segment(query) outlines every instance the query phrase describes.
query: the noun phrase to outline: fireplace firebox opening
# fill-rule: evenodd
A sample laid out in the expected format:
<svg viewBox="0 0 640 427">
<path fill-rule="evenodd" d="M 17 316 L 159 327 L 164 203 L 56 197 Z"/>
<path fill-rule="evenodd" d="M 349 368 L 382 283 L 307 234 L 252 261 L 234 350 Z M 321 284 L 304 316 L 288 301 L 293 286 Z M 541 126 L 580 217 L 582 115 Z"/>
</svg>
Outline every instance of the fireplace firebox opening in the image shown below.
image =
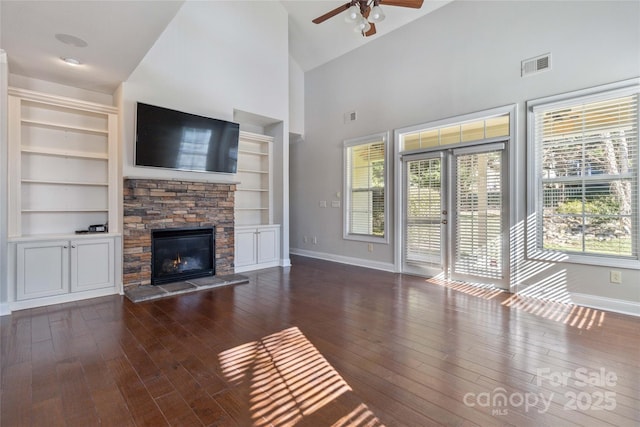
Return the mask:
<svg viewBox="0 0 640 427">
<path fill-rule="evenodd" d="M 151 284 L 156 285 L 215 275 L 215 227 L 206 227 L 208 228 L 167 229 L 151 230 L 152 239 L 151 250 Z"/>
</svg>

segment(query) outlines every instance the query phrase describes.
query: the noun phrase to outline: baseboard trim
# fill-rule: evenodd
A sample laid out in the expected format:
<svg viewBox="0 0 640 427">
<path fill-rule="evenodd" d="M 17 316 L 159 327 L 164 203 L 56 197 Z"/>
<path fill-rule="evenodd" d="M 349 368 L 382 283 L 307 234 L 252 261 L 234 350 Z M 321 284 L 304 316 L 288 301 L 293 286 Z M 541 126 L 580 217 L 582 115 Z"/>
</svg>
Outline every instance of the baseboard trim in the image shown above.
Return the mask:
<svg viewBox="0 0 640 427">
<path fill-rule="evenodd" d="M 119 290 L 114 287 L 109 287 L 111 288 L 100 289 L 60 295 L 48 297 L 30 299 L 11 302 L 9 304 L 9 314 L 14 311 L 51 305 L 77 301 L 111 295 L 119 295 Z"/>
<path fill-rule="evenodd" d="M 579 293 L 571 293 L 572 302 L 577 305 L 628 315 L 640 317 L 640 303 L 592 295 Z"/>
<path fill-rule="evenodd" d="M 0 303 L 0 316 L 10 315 L 11 314 L 11 310 L 8 303 Z"/>
<path fill-rule="evenodd" d="M 285 258 L 280 260 L 280 267 L 286 268 L 287 267 L 291 267 L 291 263 L 290 258 Z"/>
<path fill-rule="evenodd" d="M 242 273 L 252 271 L 259 270 L 267 268 L 276 267 L 280 266 L 280 261 L 272 261 L 274 262 L 261 263 L 257 264 L 253 264 L 245 266 L 235 267 L 234 271 L 237 275 L 237 273 Z"/>
<path fill-rule="evenodd" d="M 392 263 L 388 263 L 352 257 L 348 257 L 344 256 L 295 248 L 290 248 L 290 253 L 296 255 L 336 262 L 344 264 L 352 265 L 380 270 L 390 272 L 395 272 L 395 265 Z"/>
</svg>

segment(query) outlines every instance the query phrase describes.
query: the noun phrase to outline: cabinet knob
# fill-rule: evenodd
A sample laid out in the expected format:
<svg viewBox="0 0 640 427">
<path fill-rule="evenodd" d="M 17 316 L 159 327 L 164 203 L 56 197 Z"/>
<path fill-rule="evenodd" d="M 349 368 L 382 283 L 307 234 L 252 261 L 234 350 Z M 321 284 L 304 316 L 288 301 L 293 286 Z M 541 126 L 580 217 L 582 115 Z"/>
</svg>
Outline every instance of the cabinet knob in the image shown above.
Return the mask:
<svg viewBox="0 0 640 427">
<path fill-rule="evenodd" d="M 66 249 L 69 247 L 66 245 L 64 245 L 63 248 Z"/>
<path fill-rule="evenodd" d="M 76 245 L 72 245 L 72 248 L 76 248 Z"/>
</svg>

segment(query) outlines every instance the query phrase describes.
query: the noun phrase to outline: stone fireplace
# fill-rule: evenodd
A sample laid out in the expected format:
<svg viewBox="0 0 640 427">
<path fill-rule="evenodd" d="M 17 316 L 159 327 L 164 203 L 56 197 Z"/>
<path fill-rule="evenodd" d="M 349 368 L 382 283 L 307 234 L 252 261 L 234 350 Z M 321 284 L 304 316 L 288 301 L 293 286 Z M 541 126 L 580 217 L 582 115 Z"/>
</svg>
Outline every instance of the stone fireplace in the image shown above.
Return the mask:
<svg viewBox="0 0 640 427">
<path fill-rule="evenodd" d="M 125 287 L 148 285 L 152 283 L 152 231 L 192 228 L 208 228 L 212 230 L 215 247 L 212 270 L 217 275 L 230 275 L 234 273 L 234 200 L 235 184 L 225 184 L 177 180 L 125 178 L 123 188 L 124 199 L 123 204 L 123 281 Z"/>
</svg>

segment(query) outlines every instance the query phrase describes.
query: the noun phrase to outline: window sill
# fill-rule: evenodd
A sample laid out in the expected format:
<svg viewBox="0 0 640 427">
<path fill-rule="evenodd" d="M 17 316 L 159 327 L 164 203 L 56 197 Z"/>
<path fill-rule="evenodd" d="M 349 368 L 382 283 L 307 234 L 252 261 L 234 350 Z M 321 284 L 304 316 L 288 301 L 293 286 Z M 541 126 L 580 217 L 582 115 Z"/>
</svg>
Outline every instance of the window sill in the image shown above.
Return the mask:
<svg viewBox="0 0 640 427">
<path fill-rule="evenodd" d="M 542 250 L 535 250 L 527 254 L 527 260 L 534 261 L 539 261 L 561 263 L 582 264 L 614 268 L 620 268 L 640 270 L 640 260 L 629 258 L 616 258 L 604 256 L 587 255 L 571 254 L 558 251 Z"/>
<path fill-rule="evenodd" d="M 363 242 L 372 243 L 385 244 L 389 243 L 388 237 L 378 237 L 374 236 L 362 235 L 347 234 L 343 235 L 343 239 L 347 240 Z"/>
</svg>

